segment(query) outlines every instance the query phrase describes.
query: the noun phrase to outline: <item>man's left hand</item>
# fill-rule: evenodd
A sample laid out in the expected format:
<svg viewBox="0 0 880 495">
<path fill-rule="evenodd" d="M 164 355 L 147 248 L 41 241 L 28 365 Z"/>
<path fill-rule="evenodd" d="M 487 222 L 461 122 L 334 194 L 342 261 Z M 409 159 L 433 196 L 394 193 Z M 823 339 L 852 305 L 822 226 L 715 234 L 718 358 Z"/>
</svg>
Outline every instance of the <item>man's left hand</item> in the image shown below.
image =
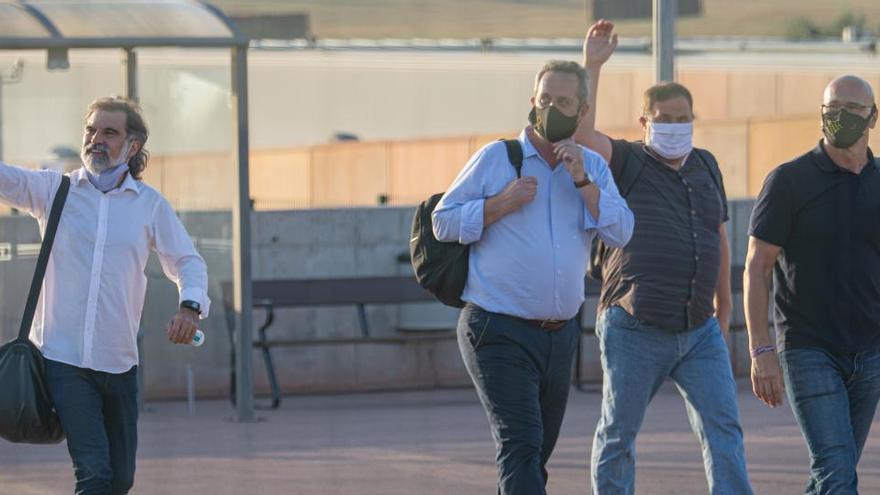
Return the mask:
<svg viewBox="0 0 880 495">
<path fill-rule="evenodd" d="M 584 162 L 583 157 L 583 149 L 571 138 L 554 143 L 554 151 L 556 156 L 561 160 L 575 182 L 579 182 L 585 178 Z"/>
<path fill-rule="evenodd" d="M 180 308 L 177 313 L 169 324 L 166 330 L 168 338 L 171 342 L 178 344 L 190 344 L 198 326 L 199 315 L 194 311 L 184 308 Z"/>
</svg>

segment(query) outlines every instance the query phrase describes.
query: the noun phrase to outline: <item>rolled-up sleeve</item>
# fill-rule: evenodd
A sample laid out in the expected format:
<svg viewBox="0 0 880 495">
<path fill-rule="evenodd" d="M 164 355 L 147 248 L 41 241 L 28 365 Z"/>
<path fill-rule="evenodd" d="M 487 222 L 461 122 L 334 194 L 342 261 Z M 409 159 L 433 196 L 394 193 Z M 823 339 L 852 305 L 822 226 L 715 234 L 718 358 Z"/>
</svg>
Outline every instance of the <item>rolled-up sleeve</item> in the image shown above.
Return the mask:
<svg viewBox="0 0 880 495">
<path fill-rule="evenodd" d="M 210 308 L 210 301 L 208 294 L 207 266 L 204 260 L 196 250 L 190 237 L 180 220 L 175 214 L 169 203 L 162 199 L 156 209 L 153 228 L 153 247 L 158 256 L 161 265 L 166 276 L 177 285 L 179 293 L 179 301 L 190 300 L 200 303 L 201 311 L 201 318 L 207 318 Z"/>
<path fill-rule="evenodd" d="M 443 196 L 432 214 L 433 231 L 437 240 L 445 242 L 458 242 L 466 245 L 479 241 L 483 233 L 485 199 L 484 194 L 485 165 L 482 163 L 485 156 L 485 148 L 470 159 L 448 190 Z"/>
<path fill-rule="evenodd" d="M 604 243 L 611 247 L 624 247 L 629 241 L 632 235 L 634 224 L 634 216 L 625 201 L 620 195 L 604 159 L 593 153 L 585 153 L 586 170 L 590 180 L 600 189 L 599 204 L 599 218 L 595 219 L 585 204 L 584 207 L 584 230 L 594 230 Z"/>
</svg>

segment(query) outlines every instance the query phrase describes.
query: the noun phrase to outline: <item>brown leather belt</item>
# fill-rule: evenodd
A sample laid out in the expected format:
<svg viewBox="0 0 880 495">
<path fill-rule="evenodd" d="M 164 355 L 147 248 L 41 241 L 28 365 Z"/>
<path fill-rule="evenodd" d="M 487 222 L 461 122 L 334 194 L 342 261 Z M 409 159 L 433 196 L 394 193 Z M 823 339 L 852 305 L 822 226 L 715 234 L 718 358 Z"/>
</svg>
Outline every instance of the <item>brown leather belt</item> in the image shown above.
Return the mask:
<svg viewBox="0 0 880 495">
<path fill-rule="evenodd" d="M 570 320 L 532 320 L 524 319 L 522 320 L 545 331 L 550 332 L 557 331 L 564 327 Z"/>
</svg>

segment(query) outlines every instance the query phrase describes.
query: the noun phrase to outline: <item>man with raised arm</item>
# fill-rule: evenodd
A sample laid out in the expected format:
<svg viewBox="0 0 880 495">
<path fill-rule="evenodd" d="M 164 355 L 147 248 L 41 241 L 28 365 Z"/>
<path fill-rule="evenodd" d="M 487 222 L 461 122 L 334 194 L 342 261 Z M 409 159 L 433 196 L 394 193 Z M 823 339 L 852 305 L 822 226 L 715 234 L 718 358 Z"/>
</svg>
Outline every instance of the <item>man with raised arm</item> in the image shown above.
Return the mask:
<svg viewBox="0 0 880 495">
<path fill-rule="evenodd" d="M 624 247 L 605 246 L 595 263 L 601 273 L 602 285 L 596 328 L 604 374 L 602 408 L 593 443 L 591 473 L 593 494 L 633 494 L 635 490 L 635 441 L 649 403 L 667 377 L 672 379 L 684 399 L 692 427 L 700 443 L 710 494 L 750 494 L 734 381 L 725 337 L 731 312 L 730 259 L 725 223 L 728 219 L 726 196 L 718 164 L 710 152 L 692 147 L 694 113 L 691 93 L 682 85 L 667 81 L 646 89 L 640 123 L 645 133 L 644 141 L 614 140 L 595 129 L 596 97 L 601 67 L 613 54 L 618 41 L 611 22 L 600 21 L 591 26 L 584 43 L 584 61 L 590 83 L 590 107 L 575 136 L 576 141 L 596 151 L 606 159 L 620 191 L 636 217 L 632 240 Z"/>
<path fill-rule="evenodd" d="M 147 282 L 144 272 L 150 251 L 157 253 L 166 276 L 178 285 L 180 307 L 167 327 L 168 340 L 181 345 L 192 341 L 200 317 L 206 318 L 209 308 L 206 265 L 168 201 L 140 179 L 150 157 L 145 148 L 148 132 L 139 107 L 133 102 L 120 98 L 99 98 L 90 105 L 85 118 L 81 153 L 82 167 L 69 174 L 70 186 L 58 227 L 30 337 L 45 357 L 47 384 L 67 440 L 68 451 L 73 462 L 76 495 L 118 495 L 128 493 L 134 482 L 137 441 L 137 367 L 138 361 L 137 338 Z M 0 200 L 37 218 L 42 234 L 63 175 L 55 171 L 34 171 L 0 164 Z"/>
</svg>

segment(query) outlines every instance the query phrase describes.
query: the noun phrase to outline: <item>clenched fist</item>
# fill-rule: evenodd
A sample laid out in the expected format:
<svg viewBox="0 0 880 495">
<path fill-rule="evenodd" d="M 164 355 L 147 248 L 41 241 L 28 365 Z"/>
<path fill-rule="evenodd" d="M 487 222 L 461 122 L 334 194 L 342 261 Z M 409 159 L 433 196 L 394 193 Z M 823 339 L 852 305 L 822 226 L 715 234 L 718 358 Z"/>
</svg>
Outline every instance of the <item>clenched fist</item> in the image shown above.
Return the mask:
<svg viewBox="0 0 880 495">
<path fill-rule="evenodd" d="M 524 205 L 532 201 L 535 197 L 537 189 L 537 181 L 536 177 L 526 176 L 514 180 L 508 184 L 501 194 L 510 205 L 515 209 L 519 209 Z"/>
</svg>

